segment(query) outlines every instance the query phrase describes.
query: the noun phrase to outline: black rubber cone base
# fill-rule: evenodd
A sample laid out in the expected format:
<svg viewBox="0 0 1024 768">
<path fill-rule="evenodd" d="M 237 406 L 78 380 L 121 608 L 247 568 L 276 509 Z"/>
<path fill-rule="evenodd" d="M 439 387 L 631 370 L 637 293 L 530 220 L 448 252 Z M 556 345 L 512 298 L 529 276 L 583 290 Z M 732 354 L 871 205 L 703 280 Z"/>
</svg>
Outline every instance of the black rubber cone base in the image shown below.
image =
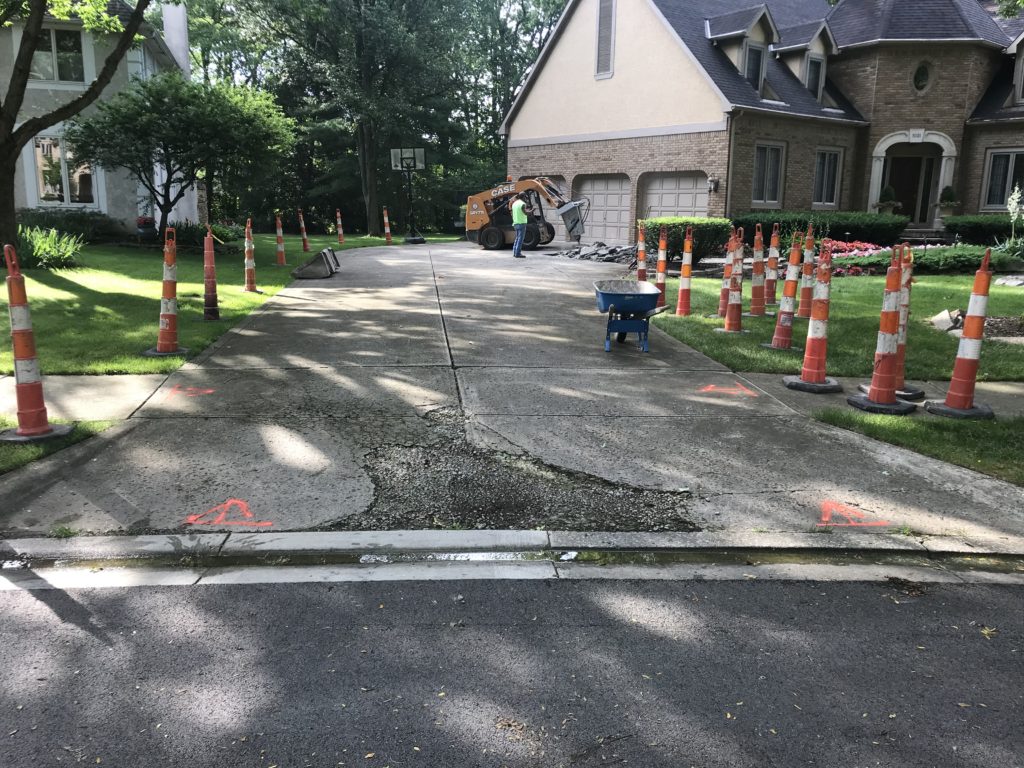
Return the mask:
<svg viewBox="0 0 1024 768">
<path fill-rule="evenodd" d="M 924 406 L 927 412 L 935 415 L 959 419 L 974 419 L 981 420 L 994 419 L 995 415 L 991 407 L 983 404 L 975 404 L 971 409 L 959 409 L 946 406 L 944 402 L 936 401 L 928 401 Z"/>
<path fill-rule="evenodd" d="M 925 398 L 925 391 L 917 387 L 905 385 L 903 389 L 896 389 L 896 395 L 900 400 L 915 401 L 919 401 Z M 871 385 L 862 383 L 858 385 L 858 390 L 865 394 L 869 393 Z"/>
<path fill-rule="evenodd" d="M 0 433 L 0 441 L 4 442 L 21 443 L 29 443 L 42 441 L 57 437 L 67 436 L 72 430 L 74 425 L 58 424 L 51 424 L 51 431 L 43 435 L 31 436 L 23 436 L 17 434 L 17 429 L 11 429 Z"/>
<path fill-rule="evenodd" d="M 154 347 L 143 352 L 142 355 L 148 357 L 162 357 L 183 356 L 187 356 L 189 351 L 188 348 L 180 347 L 175 351 L 171 352 L 160 352 Z"/>
<path fill-rule="evenodd" d="M 895 415 L 908 415 L 917 410 L 917 405 L 910 402 L 899 400 L 894 404 L 880 403 L 869 400 L 866 394 L 855 394 L 847 397 L 847 402 L 852 406 L 861 410 L 872 413 Z"/>
<path fill-rule="evenodd" d="M 897 397 L 904 400 L 915 401 L 919 401 L 925 399 L 925 391 L 921 388 L 909 385 L 904 385 L 903 389 L 897 389 L 896 392 Z"/>
<path fill-rule="evenodd" d="M 764 348 L 773 350 L 775 351 L 784 352 L 803 353 L 803 348 L 797 347 L 781 348 L 773 347 L 771 343 L 761 343 L 760 346 Z"/>
<path fill-rule="evenodd" d="M 783 376 L 783 382 L 786 387 L 790 389 L 816 394 L 835 393 L 843 391 L 842 385 L 834 379 L 826 377 L 825 382 L 821 383 L 815 383 L 803 381 L 800 376 Z"/>
</svg>

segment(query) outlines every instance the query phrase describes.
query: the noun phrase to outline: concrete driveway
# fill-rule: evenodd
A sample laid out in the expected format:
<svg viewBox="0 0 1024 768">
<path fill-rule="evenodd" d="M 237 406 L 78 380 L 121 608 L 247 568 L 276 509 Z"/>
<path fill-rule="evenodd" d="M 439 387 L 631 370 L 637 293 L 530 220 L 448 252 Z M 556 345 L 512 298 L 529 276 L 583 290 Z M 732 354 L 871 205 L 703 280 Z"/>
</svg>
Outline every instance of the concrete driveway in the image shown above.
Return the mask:
<svg viewBox="0 0 1024 768">
<path fill-rule="evenodd" d="M 432 512 L 419 523 L 445 527 L 557 527 L 558 521 L 592 530 L 661 529 L 751 532 L 910 532 L 991 542 L 1024 534 L 1024 493 L 1021 488 L 809 420 L 756 383 L 654 330 L 648 355 L 626 342 L 604 353 L 604 317 L 596 312 L 591 282 L 623 275 L 623 266 L 563 260 L 536 251 L 522 261 L 461 244 L 346 250 L 339 273 L 327 280 L 297 282 L 194 360 L 166 379 L 119 428 L 0 479 L 0 527 L 9 532 L 48 531 L 57 524 L 83 530 L 274 530 L 405 527 L 417 504 Z M 488 510 L 500 504 L 499 524 L 488 524 Z"/>
</svg>

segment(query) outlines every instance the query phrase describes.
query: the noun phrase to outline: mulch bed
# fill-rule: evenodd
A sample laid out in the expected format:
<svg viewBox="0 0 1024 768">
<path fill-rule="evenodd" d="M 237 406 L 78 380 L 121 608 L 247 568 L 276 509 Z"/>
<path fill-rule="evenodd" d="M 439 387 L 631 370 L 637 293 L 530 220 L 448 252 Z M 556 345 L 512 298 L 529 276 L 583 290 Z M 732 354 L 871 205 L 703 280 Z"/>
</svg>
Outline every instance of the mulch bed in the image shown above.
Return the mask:
<svg viewBox="0 0 1024 768">
<path fill-rule="evenodd" d="M 1024 317 L 1018 316 L 1006 316 L 1004 317 L 990 317 L 986 318 L 984 331 L 986 336 L 993 337 L 1024 337 Z"/>
</svg>

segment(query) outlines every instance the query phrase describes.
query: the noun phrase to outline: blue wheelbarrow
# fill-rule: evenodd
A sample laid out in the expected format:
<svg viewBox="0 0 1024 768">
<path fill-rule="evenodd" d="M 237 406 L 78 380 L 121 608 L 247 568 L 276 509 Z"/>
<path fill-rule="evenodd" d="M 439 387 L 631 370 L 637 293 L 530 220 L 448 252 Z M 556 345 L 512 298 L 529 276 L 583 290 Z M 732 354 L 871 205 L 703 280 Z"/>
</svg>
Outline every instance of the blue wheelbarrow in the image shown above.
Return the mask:
<svg viewBox="0 0 1024 768">
<path fill-rule="evenodd" d="M 605 352 L 611 352 L 611 340 L 613 333 L 617 342 L 623 343 L 629 333 L 638 333 L 640 349 L 644 352 L 649 352 L 649 343 L 648 339 L 650 318 L 666 310 L 668 306 L 656 307 L 660 292 L 659 288 L 649 283 L 626 280 L 607 280 L 594 282 L 598 311 L 608 315 L 605 345 Z"/>
</svg>

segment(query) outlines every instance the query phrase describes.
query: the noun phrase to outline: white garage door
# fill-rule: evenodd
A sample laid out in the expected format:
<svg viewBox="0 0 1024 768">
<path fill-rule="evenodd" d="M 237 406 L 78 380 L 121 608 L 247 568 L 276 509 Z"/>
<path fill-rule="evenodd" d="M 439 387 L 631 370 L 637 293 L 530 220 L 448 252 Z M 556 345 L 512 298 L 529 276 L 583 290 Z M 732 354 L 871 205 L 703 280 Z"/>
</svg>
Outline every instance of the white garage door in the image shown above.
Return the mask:
<svg viewBox="0 0 1024 768">
<path fill-rule="evenodd" d="M 645 176 L 642 185 L 642 194 L 640 210 L 644 218 L 667 216 L 707 216 L 708 203 L 707 176 L 699 172 L 654 174 Z"/>
<path fill-rule="evenodd" d="M 576 197 L 590 198 L 590 210 L 585 225 L 584 242 L 601 241 L 610 244 L 626 244 L 630 242 L 632 226 L 630 211 L 630 181 L 626 175 L 579 176 L 575 181 Z"/>
</svg>

